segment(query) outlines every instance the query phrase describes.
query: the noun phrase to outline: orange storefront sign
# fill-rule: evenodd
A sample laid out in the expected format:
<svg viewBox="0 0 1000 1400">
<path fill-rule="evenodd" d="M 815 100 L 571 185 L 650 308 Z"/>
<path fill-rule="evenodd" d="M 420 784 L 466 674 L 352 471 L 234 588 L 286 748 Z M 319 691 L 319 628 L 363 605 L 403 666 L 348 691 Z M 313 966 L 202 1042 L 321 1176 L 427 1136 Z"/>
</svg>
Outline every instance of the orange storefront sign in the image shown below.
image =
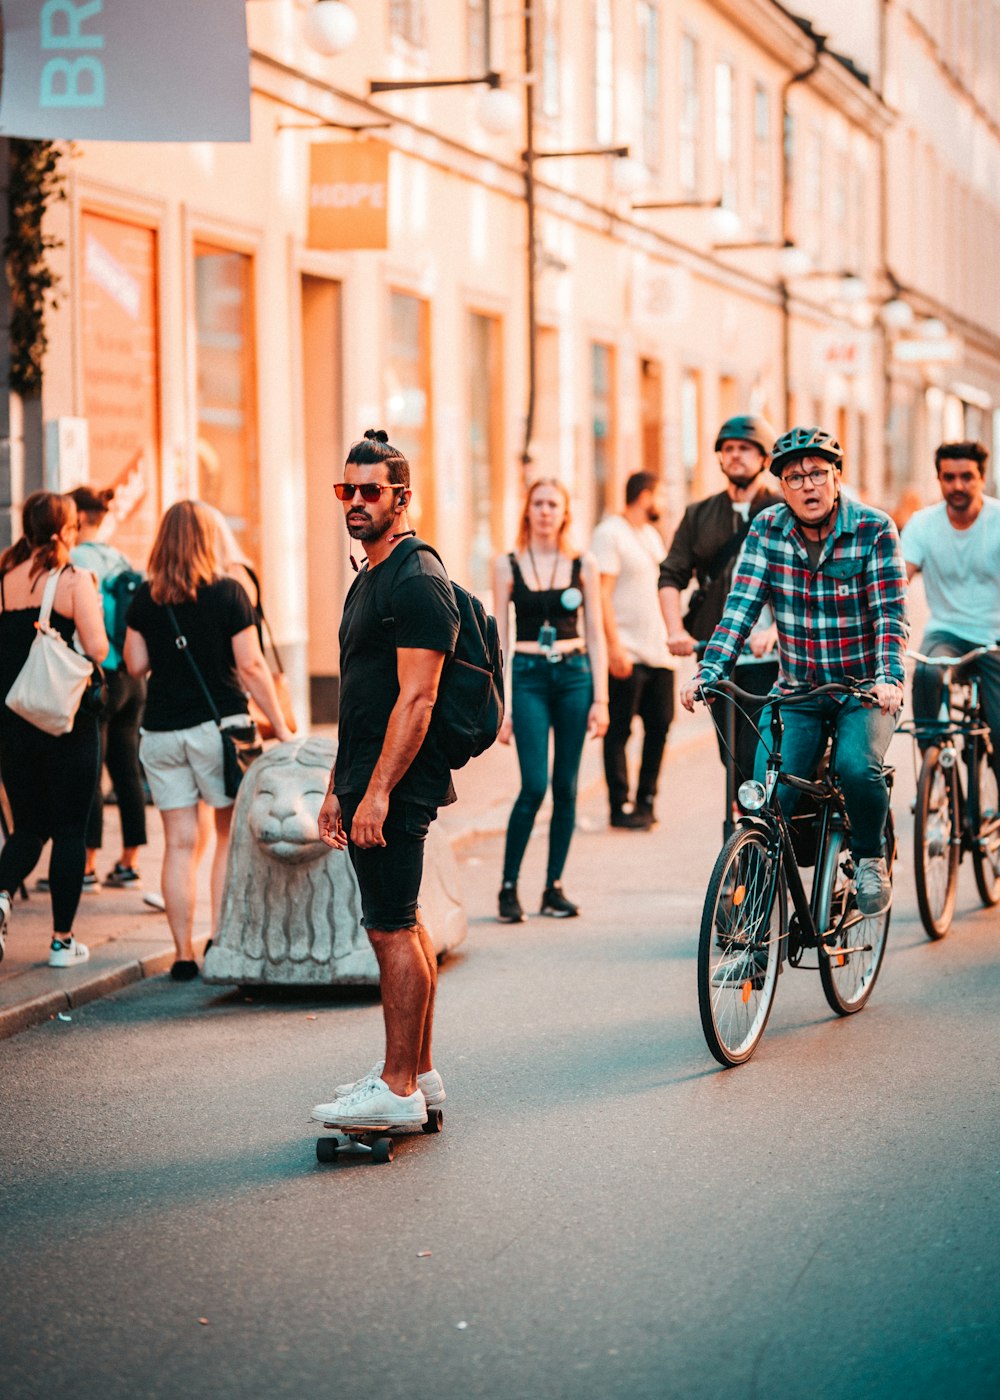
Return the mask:
<svg viewBox="0 0 1000 1400">
<path fill-rule="evenodd" d="M 388 245 L 387 217 L 389 149 L 383 142 L 372 141 L 313 144 L 310 149 L 308 246 L 317 249 L 386 249 Z"/>
</svg>

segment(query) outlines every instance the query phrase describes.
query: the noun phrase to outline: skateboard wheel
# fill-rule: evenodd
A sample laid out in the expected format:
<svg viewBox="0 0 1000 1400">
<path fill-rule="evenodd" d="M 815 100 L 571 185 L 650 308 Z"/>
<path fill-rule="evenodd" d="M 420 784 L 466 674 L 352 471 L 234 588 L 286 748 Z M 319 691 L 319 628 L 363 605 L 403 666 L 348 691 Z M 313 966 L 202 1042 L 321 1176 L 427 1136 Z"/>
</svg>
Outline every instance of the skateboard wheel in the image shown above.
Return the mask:
<svg viewBox="0 0 1000 1400">
<path fill-rule="evenodd" d="M 377 1163 L 387 1163 L 393 1160 L 395 1153 L 395 1144 L 391 1138 L 382 1137 L 376 1139 L 371 1146 L 372 1162 Z"/>
<path fill-rule="evenodd" d="M 443 1110 L 439 1109 L 429 1109 L 426 1122 L 422 1126 L 422 1131 L 426 1134 L 435 1134 L 440 1132 L 443 1127 Z"/>
<path fill-rule="evenodd" d="M 317 1140 L 316 1147 L 316 1153 L 318 1161 L 322 1163 L 329 1163 L 335 1161 L 339 1148 L 338 1139 L 325 1137 Z"/>
</svg>

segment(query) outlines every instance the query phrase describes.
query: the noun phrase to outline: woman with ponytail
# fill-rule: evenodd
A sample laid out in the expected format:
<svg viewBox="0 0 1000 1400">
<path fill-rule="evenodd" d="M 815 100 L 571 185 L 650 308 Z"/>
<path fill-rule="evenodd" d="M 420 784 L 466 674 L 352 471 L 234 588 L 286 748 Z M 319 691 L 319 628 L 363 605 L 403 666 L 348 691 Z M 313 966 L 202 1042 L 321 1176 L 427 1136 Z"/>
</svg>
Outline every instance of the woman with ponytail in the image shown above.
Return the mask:
<svg viewBox="0 0 1000 1400">
<path fill-rule="evenodd" d="M 13 817 L 13 831 L 0 852 L 0 953 L 2 957 L 13 894 L 36 866 L 46 841 L 52 840 L 49 879 L 54 929 L 48 965 L 66 968 L 86 961 L 90 951 L 73 936 L 73 924 L 82 888 L 86 857 L 85 830 L 97 778 L 99 759 L 98 720 L 93 713 L 78 712 L 71 732 L 57 737 L 43 732 L 1 704 L 0 709 L 0 771 Z M 6 697 L 25 662 L 33 640 L 45 585 L 52 572 L 60 569 L 50 622 L 70 645 L 76 633 L 81 650 L 95 662 L 103 662 L 109 651 L 101 604 L 93 575 L 70 564 L 70 553 L 77 535 L 77 508 L 71 498 L 48 492 L 35 492 L 23 503 L 21 538 L 0 557 L 0 697 Z"/>
</svg>

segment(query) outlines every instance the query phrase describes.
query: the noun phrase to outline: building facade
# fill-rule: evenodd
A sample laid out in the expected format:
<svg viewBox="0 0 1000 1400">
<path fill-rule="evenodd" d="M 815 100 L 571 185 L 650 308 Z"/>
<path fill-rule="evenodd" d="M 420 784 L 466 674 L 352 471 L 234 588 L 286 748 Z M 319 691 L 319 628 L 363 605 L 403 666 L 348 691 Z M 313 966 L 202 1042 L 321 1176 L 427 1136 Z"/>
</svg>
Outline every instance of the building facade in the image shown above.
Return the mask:
<svg viewBox="0 0 1000 1400">
<path fill-rule="evenodd" d="M 303 0 L 254 0 L 246 6 L 251 54 L 252 140 L 243 146 L 80 144 L 66 160 L 69 198 L 48 216 L 66 296 L 50 317 L 44 395 L 47 481 L 65 489 L 82 477 L 117 487 L 115 541 L 141 563 L 165 505 L 195 494 L 222 508 L 263 577 L 263 598 L 302 709 L 321 722 L 337 715 L 337 625 L 352 570 L 333 490 L 349 442 L 370 426 L 384 426 L 413 464 L 416 527 L 439 547 L 455 578 L 488 595 L 490 558 L 513 542 L 526 478 L 554 474 L 569 484 L 581 543 L 605 509 L 618 507 L 626 475 L 643 466 L 666 477 L 673 511 L 719 485 L 712 445 L 720 421 L 736 411 L 763 411 L 780 430 L 791 421 L 822 421 L 844 439 L 851 482 L 869 499 L 891 506 L 933 426 L 939 388 L 943 423 L 954 395 L 923 362 L 902 361 L 881 316 L 888 267 L 921 314 L 953 295 L 925 265 L 919 228 L 883 220 L 899 148 L 925 153 L 932 140 L 903 133 L 865 68 L 837 56 L 813 29 L 770 0 L 540 0 L 527 12 L 478 0 L 393 0 L 354 6 L 359 34 L 345 53 L 322 58 L 302 38 Z M 987 423 L 1000 392 L 992 377 L 988 275 L 963 267 L 955 290 L 982 333 L 967 337 L 966 387 L 974 387 Z M 335 148 L 331 161 L 388 160 L 384 211 L 374 182 L 341 174 L 321 185 L 333 238 L 317 236 L 315 147 Z M 906 5 L 887 6 L 897 49 L 923 42 Z M 365 246 L 371 227 L 347 218 L 363 209 L 385 219 L 384 247 Z M 486 83 L 428 88 L 430 80 L 482 76 L 501 73 L 503 98 Z M 954 257 L 946 233 L 958 225 L 937 212 L 935 257 Z M 370 92 L 371 80 L 412 84 L 404 90 Z M 971 205 L 960 237 L 979 237 Z"/>
</svg>

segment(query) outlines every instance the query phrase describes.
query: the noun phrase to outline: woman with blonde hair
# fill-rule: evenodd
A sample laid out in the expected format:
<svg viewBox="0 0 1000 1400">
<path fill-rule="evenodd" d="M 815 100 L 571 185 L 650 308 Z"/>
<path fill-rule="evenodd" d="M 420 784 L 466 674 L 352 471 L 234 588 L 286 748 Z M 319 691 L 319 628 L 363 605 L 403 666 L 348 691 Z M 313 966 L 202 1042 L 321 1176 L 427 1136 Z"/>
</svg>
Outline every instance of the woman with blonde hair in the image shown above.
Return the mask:
<svg viewBox="0 0 1000 1400">
<path fill-rule="evenodd" d="M 569 542 L 570 500 L 565 484 L 551 477 L 533 481 L 526 494 L 515 552 L 499 556 L 494 565 L 494 593 L 501 647 L 511 663 L 507 670 L 507 708 L 499 739 L 508 744 L 513 734 L 517 749 L 522 785 L 508 824 L 498 915 L 501 922 L 522 922 L 525 916 L 516 891 L 520 868 L 537 813 L 549 784 L 549 735 L 553 737 L 551 782 L 553 805 L 550 826 L 546 882 L 539 912 L 561 918 L 576 916 L 580 909 L 563 893 L 561 879 L 574 828 L 578 774 L 585 735 L 600 738 L 608 728 L 608 683 L 599 576 L 593 556 L 573 553 Z M 516 625 L 514 647 L 509 646 L 509 605 L 513 603 Z"/>
<path fill-rule="evenodd" d="M 248 721 L 247 690 L 272 722 L 279 740 L 290 738 L 261 649 L 251 605 L 241 585 L 223 574 L 217 558 L 215 525 L 207 509 L 197 501 L 176 502 L 163 516 L 150 556 L 147 581 L 139 588 L 128 612 L 125 660 L 131 675 L 150 677 L 139 752 L 155 804 L 163 816 L 165 841 L 161 888 L 178 955 L 170 974 L 177 980 L 188 980 L 197 974 L 192 942 L 195 904 L 199 799 L 214 810 L 216 841 L 211 875 L 212 927 L 218 923 L 233 801 L 225 792 L 221 738 L 210 705 L 190 663 L 193 659 L 224 726 L 245 727 Z"/>
<path fill-rule="evenodd" d="M 81 964 L 89 958 L 89 949 L 73 937 L 73 925 L 83 885 L 86 857 L 85 831 L 99 769 L 98 716 L 81 705 L 70 732 L 57 737 L 42 731 L 1 704 L 0 709 L 0 771 L 13 815 L 13 829 L 0 854 L 0 958 L 14 893 L 36 866 L 46 840 L 53 840 L 48 878 L 54 926 L 48 965 L 61 968 Z M 56 577 L 50 624 L 69 645 L 77 635 L 81 650 L 95 662 L 103 662 L 109 649 L 95 577 L 69 562 L 77 531 L 77 507 L 69 497 L 42 491 L 28 496 L 22 508 L 23 536 L 0 557 L 0 696 L 6 696 L 22 668 L 35 636 L 45 587 Z"/>
</svg>

